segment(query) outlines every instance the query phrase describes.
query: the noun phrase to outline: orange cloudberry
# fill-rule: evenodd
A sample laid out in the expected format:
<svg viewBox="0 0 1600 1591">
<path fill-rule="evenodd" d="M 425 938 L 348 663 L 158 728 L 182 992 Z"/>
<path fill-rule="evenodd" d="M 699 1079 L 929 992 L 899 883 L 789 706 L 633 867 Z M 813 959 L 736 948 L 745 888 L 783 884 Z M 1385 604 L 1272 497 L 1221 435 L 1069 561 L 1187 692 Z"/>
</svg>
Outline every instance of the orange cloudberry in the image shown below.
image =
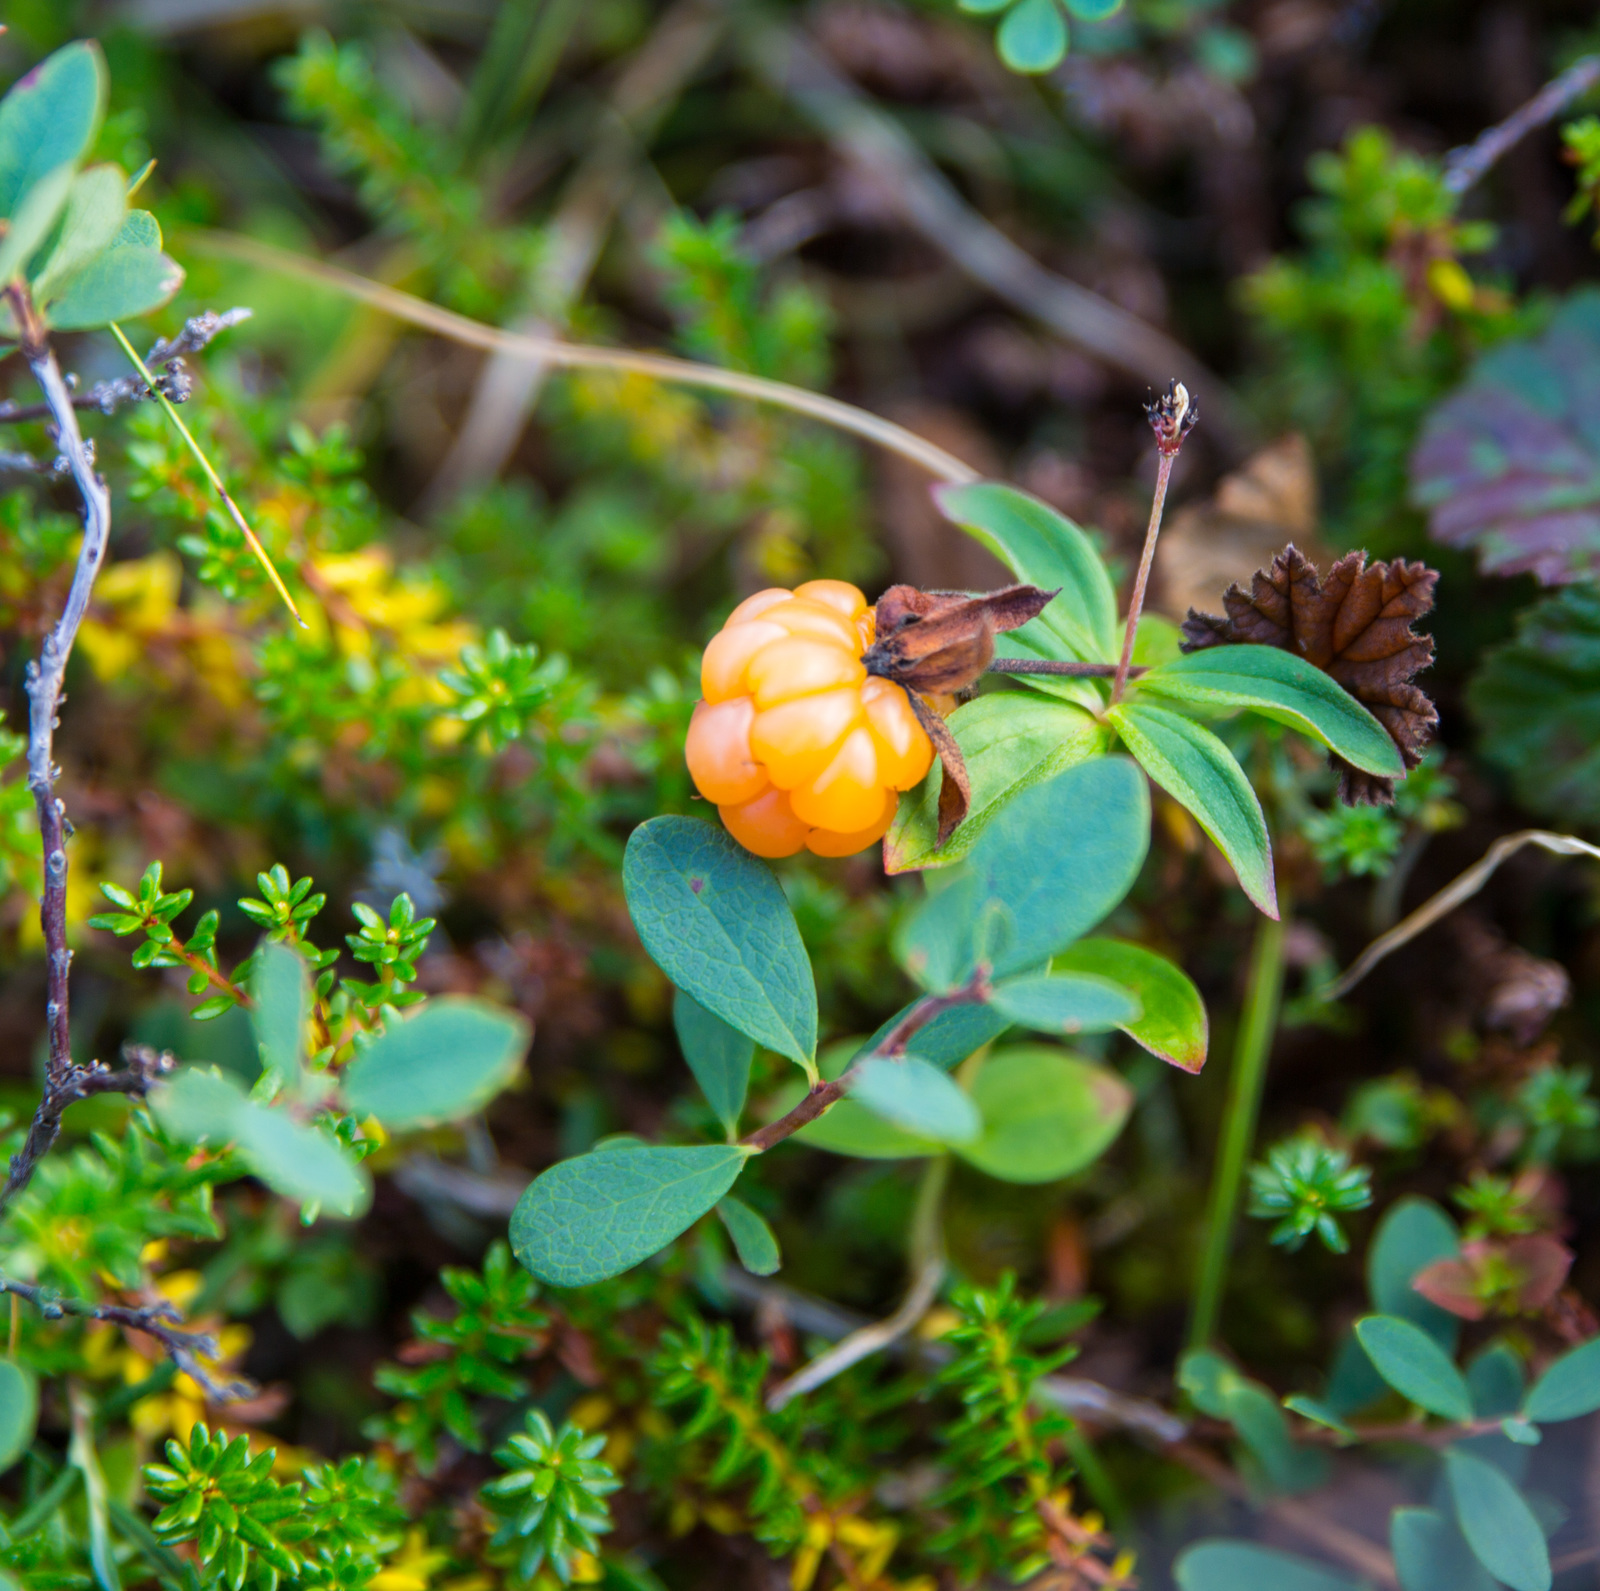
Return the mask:
<svg viewBox="0 0 1600 1591">
<path fill-rule="evenodd" d="M 874 614 L 860 590 L 845 582 L 817 579 L 790 590 L 772 587 L 741 602 L 706 648 L 701 667 L 702 699 L 694 711 L 685 748 L 689 769 L 700 795 L 715 803 L 726 828 L 744 847 L 765 858 L 792 855 L 803 848 L 824 856 L 852 855 L 882 837 L 894 817 L 898 794 L 923 780 L 934 751 L 901 686 L 867 674 L 860 657 L 874 640 Z"/>
</svg>

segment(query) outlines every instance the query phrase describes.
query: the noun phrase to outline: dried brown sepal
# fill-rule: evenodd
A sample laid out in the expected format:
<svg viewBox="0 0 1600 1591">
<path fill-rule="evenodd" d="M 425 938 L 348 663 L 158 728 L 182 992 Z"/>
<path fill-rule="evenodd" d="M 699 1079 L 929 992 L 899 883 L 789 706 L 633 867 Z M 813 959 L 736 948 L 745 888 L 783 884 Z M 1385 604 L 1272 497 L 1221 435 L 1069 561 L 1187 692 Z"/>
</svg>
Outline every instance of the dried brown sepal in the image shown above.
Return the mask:
<svg viewBox="0 0 1600 1591">
<path fill-rule="evenodd" d="M 1023 584 L 984 594 L 953 592 L 924 592 L 907 585 L 889 587 L 876 605 L 876 641 L 862 657 L 867 673 L 892 680 L 917 693 L 954 694 L 974 683 L 994 659 L 994 635 L 1017 628 L 1040 614 L 1056 593 Z"/>
<path fill-rule="evenodd" d="M 960 748 L 947 723 L 915 691 L 907 689 L 907 696 L 914 713 L 933 745 L 943 767 L 938 808 L 938 845 L 943 846 L 964 820 L 970 808 L 971 792 L 970 777 Z"/>
<path fill-rule="evenodd" d="M 1057 593 L 1021 584 L 989 593 L 927 592 L 906 584 L 887 589 L 875 605 L 876 641 L 861 658 L 868 673 L 900 685 L 939 756 L 943 770 L 939 804 L 938 843 L 942 846 L 965 818 L 970 806 L 970 780 L 958 743 L 941 716 L 923 700 L 923 695 L 954 695 L 975 683 L 994 659 L 994 635 L 1017 628 L 1038 616 Z"/>
<path fill-rule="evenodd" d="M 1367 565 L 1365 552 L 1354 551 L 1337 560 L 1325 579 L 1291 543 L 1252 578 L 1248 593 L 1236 583 L 1224 594 L 1225 617 L 1190 611 L 1182 627 L 1185 653 L 1225 644 L 1262 644 L 1293 651 L 1330 675 L 1368 708 L 1389 733 L 1408 769 L 1418 766 L 1439 717 L 1432 701 L 1411 679 L 1433 661 L 1433 638 L 1415 634 L 1410 626 L 1432 609 L 1438 574 L 1423 564 L 1399 559 Z M 1386 804 L 1393 799 L 1395 781 L 1365 773 L 1334 757 L 1341 776 L 1340 797 L 1346 804 Z"/>
</svg>

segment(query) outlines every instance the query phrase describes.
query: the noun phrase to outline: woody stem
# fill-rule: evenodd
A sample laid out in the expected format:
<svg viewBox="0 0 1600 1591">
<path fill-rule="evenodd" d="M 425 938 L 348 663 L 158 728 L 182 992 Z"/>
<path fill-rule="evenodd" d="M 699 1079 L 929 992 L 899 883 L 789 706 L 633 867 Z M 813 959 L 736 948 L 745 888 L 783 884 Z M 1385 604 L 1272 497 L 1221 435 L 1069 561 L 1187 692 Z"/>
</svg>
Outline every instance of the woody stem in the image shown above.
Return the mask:
<svg viewBox="0 0 1600 1591">
<path fill-rule="evenodd" d="M 1131 667 L 1139 619 L 1141 614 L 1161 524 L 1165 498 L 1177 448 L 1160 447 L 1158 469 L 1151 512 L 1143 549 L 1129 605 L 1122 651 L 1112 687 L 1111 701 L 1114 705 L 1122 698 Z"/>
</svg>

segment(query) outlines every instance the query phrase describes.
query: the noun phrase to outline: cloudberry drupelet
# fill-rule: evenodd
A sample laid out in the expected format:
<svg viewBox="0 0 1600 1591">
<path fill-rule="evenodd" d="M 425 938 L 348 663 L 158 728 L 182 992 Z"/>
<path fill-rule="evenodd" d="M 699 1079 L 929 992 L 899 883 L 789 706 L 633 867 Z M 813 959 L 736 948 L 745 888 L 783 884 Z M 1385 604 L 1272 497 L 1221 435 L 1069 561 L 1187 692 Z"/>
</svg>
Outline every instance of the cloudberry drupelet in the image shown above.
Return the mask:
<svg viewBox="0 0 1600 1591">
<path fill-rule="evenodd" d="M 851 856 L 880 838 L 891 825 L 899 793 L 921 782 L 932 763 L 933 748 L 900 685 L 867 675 L 860 658 L 874 639 L 874 614 L 859 589 L 844 582 L 817 579 L 791 590 L 769 588 L 741 602 L 706 648 L 701 669 L 703 699 L 694 710 L 685 748 L 689 770 L 701 795 L 716 804 L 726 828 L 744 847 L 763 857 L 781 857 L 806 849 L 823 856 Z"/>
</svg>

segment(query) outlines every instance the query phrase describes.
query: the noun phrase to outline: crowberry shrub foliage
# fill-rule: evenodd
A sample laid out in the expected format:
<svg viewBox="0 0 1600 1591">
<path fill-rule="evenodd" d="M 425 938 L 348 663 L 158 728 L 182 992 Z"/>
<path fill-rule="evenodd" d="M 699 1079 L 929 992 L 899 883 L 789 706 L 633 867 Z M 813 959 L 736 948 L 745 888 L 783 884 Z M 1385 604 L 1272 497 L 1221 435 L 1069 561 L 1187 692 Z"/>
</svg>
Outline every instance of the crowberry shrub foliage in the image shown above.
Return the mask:
<svg viewBox="0 0 1600 1591">
<path fill-rule="evenodd" d="M 1274 529 L 1181 623 L 1161 564 L 1167 492 L 1202 492 L 1208 430 L 1239 448 L 1243 407 L 1160 330 L 1025 259 L 966 201 L 1011 161 L 1053 191 L 1037 140 L 1070 99 L 977 77 L 994 151 L 880 114 L 854 13 L 796 21 L 673 7 L 655 19 L 604 0 L 331 37 L 315 30 L 274 64 L 289 163 L 318 160 L 279 251 L 226 232 L 204 177 L 143 149 L 198 124 L 147 40 L 41 44 L 0 103 L 0 331 L 14 376 L 0 513 L 0 617 L 13 690 L 0 744 L 0 1024 L 38 1064 L 3 1091 L 0 1591 L 541 1591 L 784 1582 L 797 1591 L 944 1591 L 983 1584 L 1216 1591 L 1497 1583 L 1543 1591 L 1589 1548 L 1557 1539 L 1564 1444 L 1600 1407 L 1600 1355 L 1575 1219 L 1600 1130 L 1571 972 L 1482 922 L 1456 925 L 1469 1002 L 1398 1073 L 1374 1075 L 1386 1028 L 1348 990 L 1467 898 L 1518 845 L 1593 859 L 1583 836 L 1517 831 L 1416 913 L 1434 836 L 1500 821 L 1489 769 L 1532 811 L 1582 820 L 1591 745 L 1594 303 L 1523 304 L 1462 197 L 1503 139 L 1438 162 L 1368 128 L 1313 161 L 1300 248 L 1250 277 L 1261 406 L 1311 429 L 1330 492 L 1325 544 L 1284 545 L 1259 457 L 1219 483 L 1210 527 Z M 1013 461 L 1042 494 L 981 477 L 936 413 L 907 428 L 816 389 L 900 387 L 923 358 L 918 290 L 857 301 L 846 256 L 793 259 L 831 229 L 894 222 L 1120 369 L 1184 368 L 1116 422 L 1155 470 L 1144 537 L 1089 532 L 1068 515 L 1056 433 L 1038 432 Z M 1201 0 L 1023 0 L 991 6 L 1001 62 L 1034 77 L 1070 62 L 1072 116 L 1130 115 L 1152 61 L 1162 107 L 1239 128 L 1258 43 Z M 790 96 L 831 143 L 812 186 L 768 201 L 810 159 L 741 161 L 690 214 L 709 70 L 749 79 L 708 121 L 792 133 Z M 1449 548 L 1560 589 L 1505 625 L 1467 681 Z M 1363 1534 L 1331 1517 L 1320 1490 L 1370 1442 L 1407 1453 L 1403 1502 Z M 1343 1062 L 1298 1120 L 1260 1130 L 1277 1034 Z M 341 267 L 311 259 L 303 206 L 369 232 Z M 1594 204 L 1596 135 L 1589 117 L 1567 128 L 1581 219 Z M 1481 767 L 1434 742 L 1461 699 L 1486 732 Z M 1031 364 L 975 326 L 964 383 Z M 473 373 L 389 315 L 485 351 Z M 939 481 L 908 496 L 858 442 Z M 1600 74 L 1583 58 L 1537 104 L 1567 104 Z M 618 347 L 650 323 L 688 359 Z M 1209 1540 L 1219 1492 L 1237 1500 L 1238 1538 Z M 1257 1544 L 1252 1509 L 1317 1560 Z M 906 81 L 968 71 L 971 51 L 945 51 Z M 1204 1077 L 1216 1017 L 1226 1082 Z M 1156 1363 L 1188 1305 L 1185 1351 Z M 1083 159 L 1109 172 L 1120 132 Z"/>
</svg>

